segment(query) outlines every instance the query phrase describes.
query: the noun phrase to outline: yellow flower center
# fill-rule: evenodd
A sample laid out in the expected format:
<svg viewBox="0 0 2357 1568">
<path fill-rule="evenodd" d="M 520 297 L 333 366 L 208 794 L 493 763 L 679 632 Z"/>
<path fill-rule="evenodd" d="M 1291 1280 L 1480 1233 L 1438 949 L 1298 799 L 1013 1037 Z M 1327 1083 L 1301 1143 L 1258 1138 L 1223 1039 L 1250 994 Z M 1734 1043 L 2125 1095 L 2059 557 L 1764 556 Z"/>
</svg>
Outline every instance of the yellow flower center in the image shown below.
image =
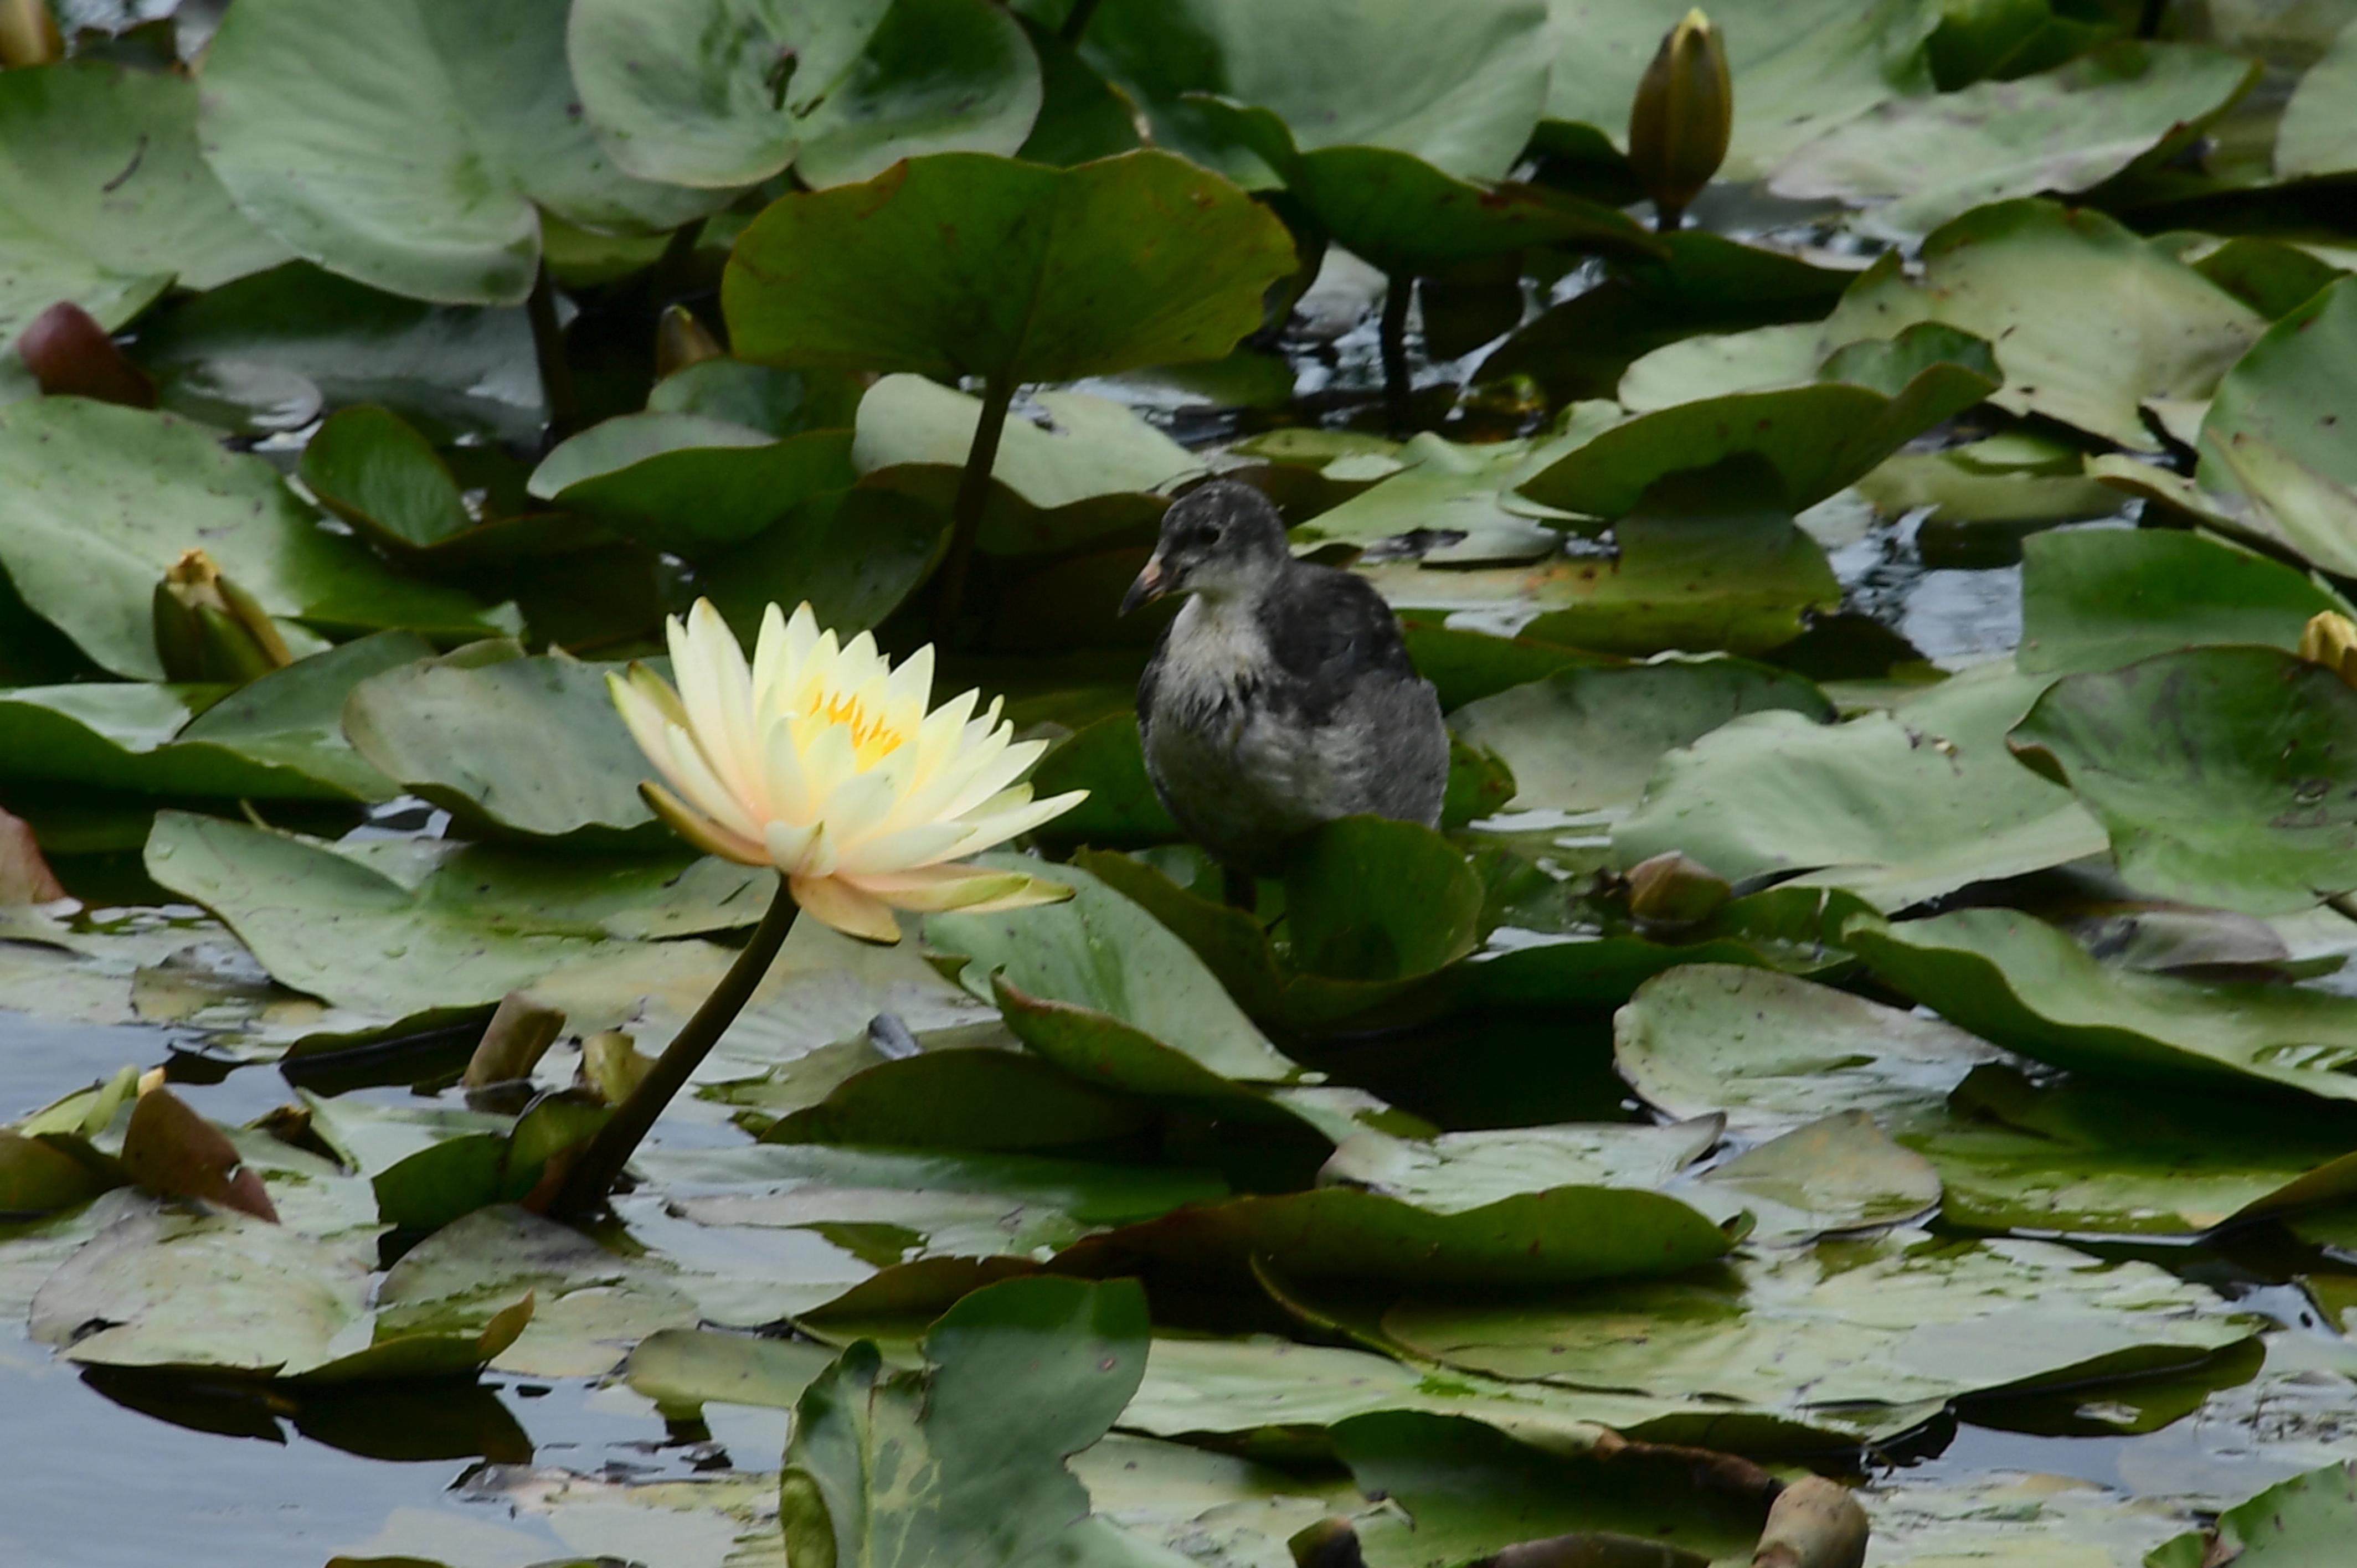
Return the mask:
<svg viewBox="0 0 2357 1568">
<path fill-rule="evenodd" d="M 814 693 L 808 713 L 829 725 L 848 728 L 856 758 L 863 768 L 899 747 L 907 738 L 880 713 L 871 712 L 856 694 L 837 691 Z"/>
</svg>

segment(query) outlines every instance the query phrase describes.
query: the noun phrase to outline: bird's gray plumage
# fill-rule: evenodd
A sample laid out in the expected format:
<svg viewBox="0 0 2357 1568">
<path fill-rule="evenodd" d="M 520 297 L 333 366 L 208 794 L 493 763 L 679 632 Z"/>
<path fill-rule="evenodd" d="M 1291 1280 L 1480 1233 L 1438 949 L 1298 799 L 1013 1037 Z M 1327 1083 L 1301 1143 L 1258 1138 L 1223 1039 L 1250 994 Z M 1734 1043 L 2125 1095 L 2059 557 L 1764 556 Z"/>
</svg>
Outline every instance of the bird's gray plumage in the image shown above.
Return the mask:
<svg viewBox="0 0 2357 1568">
<path fill-rule="evenodd" d="M 1147 771 L 1159 798 L 1188 835 L 1233 869 L 1264 873 L 1280 868 L 1286 845 L 1305 830 L 1340 816 L 1372 814 L 1436 825 L 1448 774 L 1448 740 L 1434 687 L 1417 676 L 1391 609 L 1372 586 L 1353 575 L 1295 560 L 1276 510 L 1258 490 L 1222 480 L 1194 489 L 1167 511 L 1156 553 L 1124 607 L 1174 592 L 1192 596 L 1165 634 L 1139 683 L 1137 712 Z"/>
</svg>

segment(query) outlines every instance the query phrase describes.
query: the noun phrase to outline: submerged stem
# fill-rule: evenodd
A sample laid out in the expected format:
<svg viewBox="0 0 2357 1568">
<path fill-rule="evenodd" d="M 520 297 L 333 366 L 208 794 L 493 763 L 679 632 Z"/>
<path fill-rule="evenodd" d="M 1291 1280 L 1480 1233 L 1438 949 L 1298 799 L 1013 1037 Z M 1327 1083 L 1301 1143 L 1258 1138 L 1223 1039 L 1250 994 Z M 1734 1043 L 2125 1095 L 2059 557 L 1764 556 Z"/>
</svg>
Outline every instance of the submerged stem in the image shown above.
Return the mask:
<svg viewBox="0 0 2357 1568">
<path fill-rule="evenodd" d="M 623 1168 L 663 1110 L 744 1007 L 776 957 L 798 914 L 786 879 L 780 875 L 772 902 L 752 937 L 717 984 L 573 1165 L 549 1212 L 554 1217 L 571 1219 L 587 1215 L 602 1205 Z"/>
<path fill-rule="evenodd" d="M 1677 231 L 1683 228 L 1684 208 L 1681 207 L 1656 201 L 1656 231 L 1664 233 Z"/>
<path fill-rule="evenodd" d="M 554 285 L 544 262 L 539 270 L 526 305 L 548 419 L 546 444 L 552 446 L 576 432 L 579 422 L 577 396 L 556 313 Z"/>
<path fill-rule="evenodd" d="M 977 424 L 952 506 L 951 541 L 941 572 L 932 615 L 932 641 L 945 651 L 955 646 L 956 619 L 962 608 L 976 539 L 988 496 L 991 474 L 1014 392 L 1013 381 L 993 381 L 985 387 Z"/>
<path fill-rule="evenodd" d="M 1068 45 L 1078 46 L 1099 5 L 1101 0 L 1076 0 L 1060 29 L 1060 40 Z"/>
<path fill-rule="evenodd" d="M 1379 345 L 1389 422 L 1394 435 L 1402 437 L 1409 433 L 1412 415 L 1412 384 L 1405 341 L 1407 321 L 1414 296 L 1414 278 L 1405 274 L 1394 274 L 1388 280 L 1379 327 Z"/>
</svg>

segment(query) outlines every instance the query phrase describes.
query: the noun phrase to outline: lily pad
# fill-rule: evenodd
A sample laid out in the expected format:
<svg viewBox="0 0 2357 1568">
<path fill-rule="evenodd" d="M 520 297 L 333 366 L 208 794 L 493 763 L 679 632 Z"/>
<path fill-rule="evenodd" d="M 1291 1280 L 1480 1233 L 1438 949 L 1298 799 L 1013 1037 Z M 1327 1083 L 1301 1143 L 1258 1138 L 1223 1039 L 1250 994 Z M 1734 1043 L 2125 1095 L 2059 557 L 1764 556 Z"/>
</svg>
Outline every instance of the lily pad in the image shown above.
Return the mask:
<svg viewBox="0 0 2357 1568">
<path fill-rule="evenodd" d="M 1467 1208 L 1433 1208 L 1366 1191 L 1340 1187 L 1197 1205 L 1082 1242 L 1060 1255 L 1059 1267 L 1100 1275 L 1125 1273 L 1146 1262 L 1189 1273 L 1209 1271 L 1241 1276 L 1257 1260 L 1289 1280 L 1409 1286 L 1534 1289 L 1579 1282 L 1679 1272 L 1724 1255 L 1732 1244 L 1726 1231 L 1695 1208 L 1674 1197 L 1644 1189 L 1571 1185 L 1531 1190 Z"/>
<path fill-rule="evenodd" d="M 1574 667 L 1470 703 L 1452 715 L 1452 729 L 1498 753 L 1512 769 L 1515 808 L 1586 811 L 1634 804 L 1664 753 L 1687 745 L 1740 714 L 1780 708 L 1830 724 L 1835 710 L 1813 684 L 1796 675 L 1735 658 L 1664 658 L 1642 664 Z"/>
<path fill-rule="evenodd" d="M 2208 644 L 2253 644 L 2296 650 L 2306 623 L 2319 612 L 2352 613 L 2346 599 L 2325 584 L 2265 556 L 2207 534 L 2190 532 L 2106 529 L 2044 533 L 2024 542 L 2023 632 L 2016 663 L 2027 672 L 2059 673 L 2111 670 L 2176 649 Z"/>
<path fill-rule="evenodd" d="M 431 876 L 414 887 L 313 841 L 228 822 L 169 811 L 159 813 L 145 853 L 148 873 L 161 884 L 218 912 L 279 983 L 389 1021 L 436 1009 L 483 1005 L 522 988 L 566 1011 L 576 1028 L 608 1027 L 632 1015 L 649 993 L 699 995 L 726 966 L 724 953 L 703 943 L 633 943 L 583 936 L 577 919 L 527 919 L 437 890 Z"/>
<path fill-rule="evenodd" d="M 198 154 L 198 88 L 190 79 L 81 59 L 13 69 L 0 84 L 0 243 L 11 259 L 0 286 L 0 340 L 12 344 L 31 317 L 61 299 L 80 306 L 110 329 L 122 328 L 176 281 L 187 288 L 210 288 L 274 266 L 288 257 L 285 247 L 240 211 Z"/>
<path fill-rule="evenodd" d="M 927 948 L 963 960 L 963 983 L 985 999 L 994 978 L 1003 978 L 1028 997 L 1084 1008 L 1147 1036 L 1221 1079 L 1269 1081 L 1287 1079 L 1297 1070 L 1236 1007 L 1191 950 L 1137 906 L 1082 870 L 1006 855 L 1003 863 L 1072 887 L 1076 896 L 1065 903 L 1004 915 L 940 915 L 925 920 Z M 1027 1026 L 1018 1018 L 1010 1022 L 1021 1036 Z"/>
<path fill-rule="evenodd" d="M 1738 1260 L 1727 1268 L 1685 1280 L 1617 1283 L 1591 1288 L 1571 1305 L 1407 1301 L 1383 1315 L 1383 1331 L 1423 1356 L 1500 1376 L 1667 1396 L 1712 1397 L 1771 1411 L 1946 1399 L 1967 1393 L 2129 1377 L 2186 1367 L 2248 1337 L 2248 1329 L 2218 1315 L 2211 1294 L 2141 1262 L 2104 1263 L 2066 1247 L 2022 1240 L 1972 1242 L 1902 1231 L 1869 1240 L 1824 1240 L 1811 1248 Z"/>
<path fill-rule="evenodd" d="M 760 431 L 694 414 L 645 413 L 609 419 L 567 440 L 544 459 L 530 479 L 530 493 L 565 510 L 606 522 L 651 548 L 697 560 L 751 539 L 810 498 L 853 484 L 849 439 L 842 431 L 813 431 L 778 440 Z"/>
<path fill-rule="evenodd" d="M 343 726 L 354 747 L 385 774 L 482 830 L 533 837 L 554 837 L 585 832 L 652 839 L 652 816 L 635 789 L 647 767 L 615 713 L 600 669 L 558 655 L 528 657 L 513 643 L 490 643 L 387 671 L 354 688 L 343 710 Z"/>
<path fill-rule="evenodd" d="M 1541 36 L 1545 12 L 1532 0 L 1480 0 L 1437 14 L 1407 0 L 1368 5 L 1343 0 L 1305 0 L 1276 12 L 1232 0 L 1105 0 L 1090 17 L 1082 43 L 1082 57 L 1135 98 L 1153 124 L 1157 142 L 1248 183 L 1267 184 L 1267 175 L 1250 151 L 1237 147 L 1195 94 L 1213 94 L 1271 111 L 1308 149 L 1350 146 L 1392 149 L 1459 178 L 1501 177 L 1523 149 L 1544 102 L 1549 64 Z"/>
<path fill-rule="evenodd" d="M 1260 324 L 1262 289 L 1295 267 L 1292 241 L 1281 223 L 1219 177 L 1163 152 L 1142 151 L 1061 170 L 963 153 L 914 159 L 866 184 L 785 197 L 755 220 L 733 252 L 722 294 L 737 354 L 758 362 L 980 376 L 997 384 L 1073 379 L 1136 366 L 1216 358 Z"/>
<path fill-rule="evenodd" d="M 2339 1068 L 2357 1057 L 2357 1001 L 2317 991 L 2248 983 L 2209 983 L 2104 966 L 2067 935 L 2021 913 L 1994 908 L 1962 910 L 1928 919 L 1888 924 L 1862 917 L 1848 928 L 1847 940 L 1884 980 L 1971 1032 L 2022 1055 L 2089 1075 L 2245 1094 L 2292 1091 L 2330 1101 L 2357 1100 L 2357 1081 Z"/>
<path fill-rule="evenodd" d="M 1857 281 L 1825 326 L 1828 342 L 1891 335 L 1927 318 L 1945 322 L 1995 344 L 2005 383 L 1989 399 L 2008 413 L 2048 416 L 2136 452 L 2158 453 L 2163 445 L 2146 424 L 2143 411 L 2152 403 L 2204 399 L 2266 326 L 2266 318 L 2199 273 L 2099 212 L 2027 199 L 1983 207 L 1943 226 L 1923 241 L 1923 281 L 1911 285 L 1890 264 L 1878 264 Z"/>
<path fill-rule="evenodd" d="M 1806 873 L 1809 883 L 1844 887 L 1889 910 L 1978 881 L 2016 875 L 2103 851 L 2104 831 L 2067 791 L 2024 768 L 2005 747 L 2005 735 L 2036 698 L 2043 682 L 1996 667 L 1953 679 L 1897 707 L 1826 727 L 1782 712 L 1738 719 L 1664 758 L 1641 804 L 1614 830 L 1613 856 L 1623 867 L 1671 850 L 1682 851 L 1728 879 Z"/>
<path fill-rule="evenodd" d="M 1668 1125 L 1603 1123 L 1453 1133 L 1427 1140 L 1407 1140 L 1369 1131 L 1344 1140 L 1319 1172 L 1320 1185 L 1351 1187 L 1396 1197 L 1438 1213 L 1460 1212 L 1519 1194 L 1568 1185 L 1652 1187 L 1667 1182 L 1712 1148 L 1723 1129 L 1724 1118 L 1707 1115 Z"/>
<path fill-rule="evenodd" d="M 2348 355 L 2357 351 L 2357 280 L 2345 279 L 2319 293 L 2268 330 L 2222 380 L 2201 430 L 2199 478 L 2205 489 L 2248 499 L 2273 516 L 2278 535 L 2319 565 L 2341 572 L 2357 553 L 2357 461 L 2352 461 L 2341 427 L 2357 418 L 2357 375 L 2352 375 Z"/>
<path fill-rule="evenodd" d="M 1040 68 L 1017 20 L 979 0 L 861 0 L 813 12 L 751 0 L 701 0 L 652 12 L 620 0 L 594 0 L 575 9 L 568 32 L 571 64 L 588 118 L 622 167 L 648 178 L 715 188 L 751 185 L 793 166 L 808 184 L 822 186 L 870 177 L 901 158 L 954 150 L 1012 154 L 1025 142 L 1041 104 Z"/>
<path fill-rule="evenodd" d="M 1007 1568 L 1051 1553 L 1075 1553 L 1098 1563 L 1177 1563 L 1177 1555 L 1136 1542 L 1089 1513 L 1089 1495 L 1063 1461 L 1104 1436 L 1135 1391 L 1145 1369 L 1148 1327 L 1144 1295 L 1133 1283 L 1089 1283 L 1045 1278 L 1011 1280 L 973 1294 L 932 1326 L 921 1342 L 925 1370 L 886 1374 L 874 1344 L 859 1342 L 810 1385 L 799 1402 L 781 1485 L 781 1521 L 790 1554 L 806 1560 L 864 1561 L 886 1552 L 903 1563 Z"/>
<path fill-rule="evenodd" d="M 2009 743 L 2026 763 L 2068 785 L 2109 830 L 2115 859 L 2130 886 L 2158 897 L 2262 915 L 2295 913 L 2357 887 L 2357 779 L 2346 775 L 2357 746 L 2357 693 L 2335 671 L 2280 649 L 2224 646 L 2161 654 L 2122 669 L 2068 675 L 2046 693 L 2012 732 Z"/>
<path fill-rule="evenodd" d="M 484 432 L 512 441 L 537 437 L 544 418 L 543 399 L 529 323 L 522 307 L 436 306 L 387 294 L 304 263 L 290 263 L 170 306 L 142 325 L 136 352 L 156 378 L 165 406 L 205 422 L 263 432 L 302 428 L 324 408 L 367 403 L 383 405 L 435 435 Z"/>
<path fill-rule="evenodd" d="M 1753 1245 L 1794 1245 L 1834 1233 L 1916 1221 L 1942 1203 L 1942 1179 L 1925 1156 L 1893 1142 L 1864 1111 L 1846 1110 L 1782 1134 L 1717 1165 L 1677 1193 L 1697 1202 L 1722 1197 L 1753 1216 L 1755 1225 L 1748 1239 Z"/>
<path fill-rule="evenodd" d="M 2321 1568 L 2345 1540 L 2352 1521 L 2357 1521 L 2357 1465 L 2339 1463 L 2277 1485 L 2222 1513 L 2213 1527 L 2175 1538 L 2146 1555 L 2147 1568 L 2201 1568 L 2204 1563 L 2240 1563 L 2251 1568 Z"/>
<path fill-rule="evenodd" d="M 155 648 L 152 603 L 156 584 L 187 550 L 200 544 L 224 573 L 271 613 L 331 630 L 355 631 L 403 626 L 430 636 L 483 637 L 513 628 L 462 593 L 395 577 L 354 541 L 321 530 L 266 460 L 223 451 L 210 431 L 174 417 L 76 399 L 42 399 L 0 409 L 0 561 L 21 597 L 104 669 L 133 679 L 159 680 L 166 674 Z"/>
<path fill-rule="evenodd" d="M 1866 208 L 1865 226 L 1875 232 L 1911 238 L 1980 205 L 2050 191 L 2075 192 L 2098 185 L 2148 155 L 2159 159 L 2191 140 L 2257 82 L 2259 62 L 2216 49 L 2123 39 L 2042 74 L 1984 82 L 1951 93 L 1892 101 L 1804 145 L 1776 171 L 1771 188 L 1794 198 L 1833 197 Z"/>
<path fill-rule="evenodd" d="M 810 603 L 819 622 L 846 636 L 878 626 L 924 582 L 938 562 L 947 530 L 942 512 L 890 489 L 861 486 L 812 496 L 770 527 L 737 546 L 706 555 L 699 564 L 698 581 L 743 643 L 755 641 L 768 605 Z"/>
<path fill-rule="evenodd" d="M 2285 107 L 2275 142 L 2274 169 L 2277 178 L 2287 180 L 2346 172 L 2352 166 L 2352 133 L 2357 131 L 2357 121 L 2352 118 L 2351 103 L 2357 101 L 2357 20 L 2344 27 L 2321 58 L 2306 71 Z"/>
<path fill-rule="evenodd" d="M 1824 499 L 1861 477 L 1921 432 L 1984 400 L 1997 389 L 1986 345 L 1962 332 L 1917 329 L 1899 334 L 1886 348 L 1855 345 L 1825 362 L 1818 385 L 1739 393 L 1659 409 L 1613 426 L 1522 482 L 1522 492 L 1543 504 L 1610 519 L 1633 510 L 1646 489 L 1664 476 L 1745 456 L 1765 462 L 1778 477 L 1781 504 L 1795 512 Z"/>
<path fill-rule="evenodd" d="M 348 17 L 329 0 L 267 0 L 224 21 L 208 48 L 201 132 L 210 165 L 242 207 L 297 252 L 328 268 L 392 292 L 449 304 L 515 304 L 530 292 L 541 252 L 538 207 L 588 227 L 667 231 L 713 210 L 723 196 L 633 179 L 609 165 L 575 104 L 563 47 L 568 9 L 562 0 L 533 0 L 491 13 L 441 0 L 408 0 Z"/>
<path fill-rule="evenodd" d="M 471 1325 L 421 1314 L 396 1325 L 367 1304 L 368 1266 L 352 1248 L 227 1211 L 199 1216 L 135 1207 L 61 1265 L 34 1300 L 32 1332 L 84 1365 L 174 1367 L 327 1381 L 471 1373 L 511 1344 L 533 1315 L 530 1297 L 514 1292 Z"/>
</svg>

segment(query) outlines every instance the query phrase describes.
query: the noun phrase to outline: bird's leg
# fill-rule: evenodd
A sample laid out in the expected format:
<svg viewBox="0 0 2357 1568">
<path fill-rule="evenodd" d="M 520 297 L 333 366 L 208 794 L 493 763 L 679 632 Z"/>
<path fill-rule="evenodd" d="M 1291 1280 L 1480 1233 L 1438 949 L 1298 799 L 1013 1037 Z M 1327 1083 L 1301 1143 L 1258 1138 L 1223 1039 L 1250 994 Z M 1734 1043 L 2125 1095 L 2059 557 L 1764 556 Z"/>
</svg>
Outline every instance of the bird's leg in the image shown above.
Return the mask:
<svg viewBox="0 0 2357 1568">
<path fill-rule="evenodd" d="M 1254 911 L 1257 902 L 1257 881 L 1251 874 L 1233 865 L 1222 865 L 1224 898 L 1228 905 L 1249 914 Z"/>
</svg>

